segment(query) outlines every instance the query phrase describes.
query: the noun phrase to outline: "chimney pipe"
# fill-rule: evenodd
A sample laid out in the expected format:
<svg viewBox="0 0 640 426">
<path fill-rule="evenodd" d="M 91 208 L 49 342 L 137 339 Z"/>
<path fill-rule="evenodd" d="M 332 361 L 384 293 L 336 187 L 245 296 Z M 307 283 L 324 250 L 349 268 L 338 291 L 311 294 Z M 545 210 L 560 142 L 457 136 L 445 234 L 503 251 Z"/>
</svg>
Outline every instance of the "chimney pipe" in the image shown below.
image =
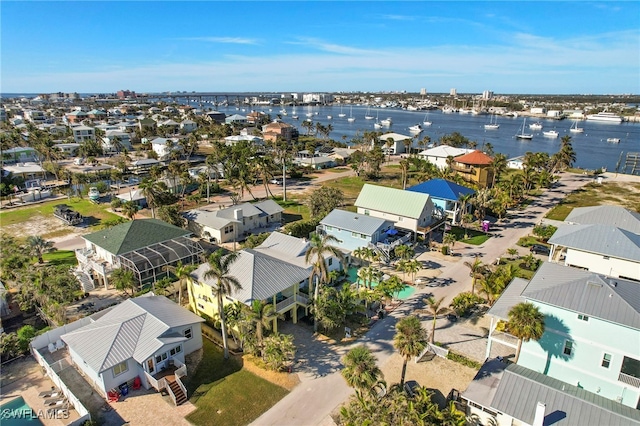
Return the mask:
<svg viewBox="0 0 640 426">
<path fill-rule="evenodd" d="M 546 407 L 546 403 L 538 402 L 536 408 L 534 420 L 532 426 L 543 426 L 545 414 Z"/>
</svg>

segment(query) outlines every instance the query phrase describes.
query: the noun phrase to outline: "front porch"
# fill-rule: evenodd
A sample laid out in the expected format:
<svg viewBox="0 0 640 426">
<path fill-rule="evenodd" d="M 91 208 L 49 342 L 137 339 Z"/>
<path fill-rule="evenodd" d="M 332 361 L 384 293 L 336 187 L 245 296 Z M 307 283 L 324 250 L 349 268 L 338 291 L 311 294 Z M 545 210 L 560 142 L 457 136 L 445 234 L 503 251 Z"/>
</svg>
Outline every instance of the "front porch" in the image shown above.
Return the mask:
<svg viewBox="0 0 640 426">
<path fill-rule="evenodd" d="M 188 398 L 187 395 L 187 391 L 182 381 L 183 377 L 187 376 L 187 366 L 178 359 L 172 359 L 167 362 L 167 366 L 161 369 L 158 373 L 151 375 L 145 371 L 144 373 L 148 383 L 154 389 L 159 392 L 165 389 L 175 405 L 178 406 L 186 402 Z"/>
<path fill-rule="evenodd" d="M 273 304 L 275 312 L 271 317 L 273 325 L 273 331 L 278 332 L 278 317 L 283 317 L 287 312 L 292 312 L 292 318 L 294 325 L 298 320 L 298 307 L 304 308 L 305 312 L 305 316 L 308 315 L 309 297 L 306 293 L 299 293 L 300 290 L 294 289 L 294 294 L 288 297 L 284 296 L 278 301 L 278 296 L 273 296 Z"/>
</svg>

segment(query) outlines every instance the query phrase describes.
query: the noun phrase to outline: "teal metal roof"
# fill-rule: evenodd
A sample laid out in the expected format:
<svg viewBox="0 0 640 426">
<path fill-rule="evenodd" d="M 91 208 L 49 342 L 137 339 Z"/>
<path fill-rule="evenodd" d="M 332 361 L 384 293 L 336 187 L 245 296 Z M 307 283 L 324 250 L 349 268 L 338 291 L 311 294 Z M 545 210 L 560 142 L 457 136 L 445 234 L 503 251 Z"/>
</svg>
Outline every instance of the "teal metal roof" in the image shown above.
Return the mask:
<svg viewBox="0 0 640 426">
<path fill-rule="evenodd" d="M 416 219 L 419 218 L 430 198 L 428 194 L 413 192 L 387 187 L 365 184 L 360 193 L 355 203 L 357 207 Z"/>
</svg>

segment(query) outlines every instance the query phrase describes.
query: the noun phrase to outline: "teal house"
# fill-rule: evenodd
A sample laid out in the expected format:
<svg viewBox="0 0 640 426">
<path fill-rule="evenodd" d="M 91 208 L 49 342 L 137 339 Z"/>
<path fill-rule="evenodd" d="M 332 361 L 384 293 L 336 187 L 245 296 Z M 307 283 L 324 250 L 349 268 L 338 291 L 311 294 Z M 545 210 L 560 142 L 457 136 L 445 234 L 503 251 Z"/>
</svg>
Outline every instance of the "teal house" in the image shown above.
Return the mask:
<svg viewBox="0 0 640 426">
<path fill-rule="evenodd" d="M 429 195 L 434 205 L 434 210 L 438 211 L 442 217 L 446 217 L 451 220 L 454 225 L 460 221 L 461 216 L 467 212 L 463 212 L 462 208 L 468 209 L 472 203 L 467 203 L 465 207 L 461 206 L 461 198 L 465 196 L 472 196 L 476 192 L 472 189 L 444 179 L 432 179 L 411 187 L 406 191 L 416 192 Z"/>
<path fill-rule="evenodd" d="M 367 247 L 371 244 L 388 241 L 390 243 L 392 239 L 398 235 L 398 231 L 394 229 L 392 221 L 357 213 L 335 209 L 322 219 L 316 231 L 322 235 L 333 235 L 339 242 L 331 244 L 346 252 L 350 252 L 361 247 Z"/>
<path fill-rule="evenodd" d="M 487 313 L 491 318 L 486 355 L 487 360 L 460 399 L 470 416 L 476 416 L 484 423 L 541 425 L 545 424 L 572 425 L 577 424 L 640 425 L 640 282 L 612 277 L 577 268 L 545 262 L 530 281 L 518 278 L 514 279 Z M 544 316 L 545 330 L 541 339 L 523 342 L 517 364 L 509 364 L 498 358 L 490 359 L 491 346 L 498 343 L 515 348 L 518 340 L 496 326 L 500 323 L 508 321 L 508 313 L 513 306 L 522 302 L 532 303 Z"/>
</svg>

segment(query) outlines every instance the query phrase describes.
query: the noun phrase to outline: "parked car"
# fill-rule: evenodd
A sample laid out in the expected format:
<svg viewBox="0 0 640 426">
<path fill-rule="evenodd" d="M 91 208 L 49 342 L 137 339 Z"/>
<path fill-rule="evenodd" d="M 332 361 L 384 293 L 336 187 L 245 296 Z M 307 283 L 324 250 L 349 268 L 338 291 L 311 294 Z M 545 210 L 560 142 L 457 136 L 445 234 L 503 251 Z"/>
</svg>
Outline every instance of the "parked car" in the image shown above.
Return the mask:
<svg viewBox="0 0 640 426">
<path fill-rule="evenodd" d="M 280 185 L 282 182 L 280 180 L 276 179 L 271 179 L 270 182 L 271 184 Z"/>
<path fill-rule="evenodd" d="M 550 251 L 549 247 L 539 244 L 535 244 L 530 247 L 530 252 L 534 254 L 540 254 L 547 255 L 551 252 Z"/>
<path fill-rule="evenodd" d="M 413 380 L 410 380 L 406 382 L 405 381 L 404 388 L 405 391 L 409 397 L 414 397 L 416 394 L 417 390 L 420 386 L 417 381 Z"/>
</svg>

